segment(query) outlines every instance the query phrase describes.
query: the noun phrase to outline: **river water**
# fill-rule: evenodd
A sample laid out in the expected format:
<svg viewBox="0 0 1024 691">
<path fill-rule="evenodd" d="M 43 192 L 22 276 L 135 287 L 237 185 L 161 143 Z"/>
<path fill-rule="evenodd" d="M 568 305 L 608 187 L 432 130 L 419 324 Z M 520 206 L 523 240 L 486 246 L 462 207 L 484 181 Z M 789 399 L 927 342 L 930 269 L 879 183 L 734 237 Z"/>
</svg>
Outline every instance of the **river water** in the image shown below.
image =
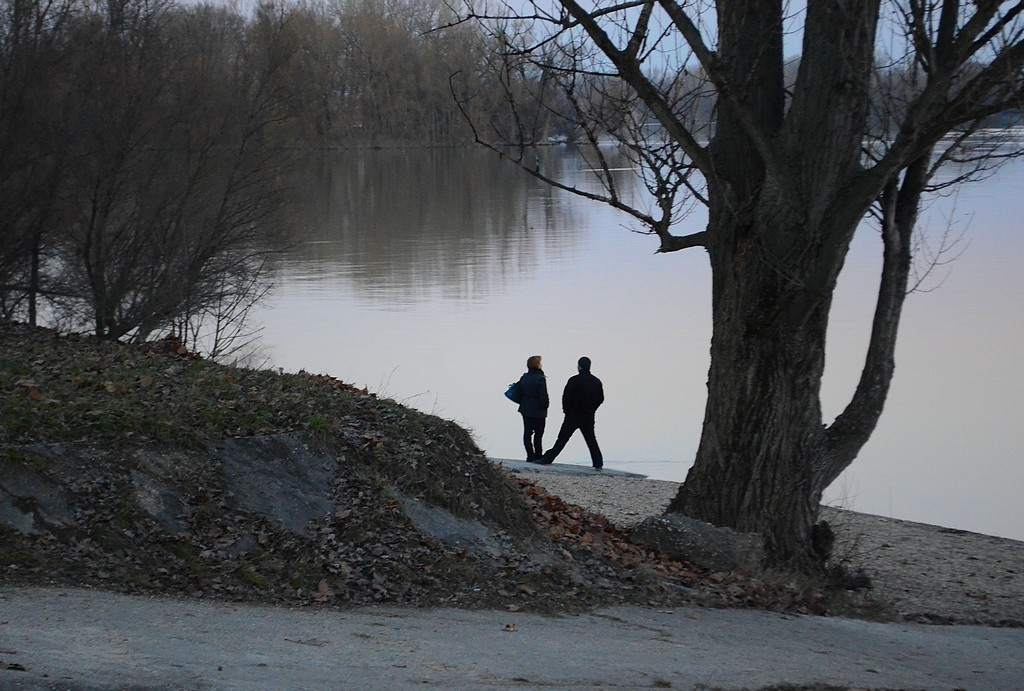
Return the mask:
<svg viewBox="0 0 1024 691">
<path fill-rule="evenodd" d="M 606 466 L 681 482 L 693 460 L 703 417 L 710 336 L 710 272 L 701 249 L 656 256 L 656 240 L 632 231 L 627 217 L 605 206 L 550 189 L 482 151 L 413 150 L 327 154 L 310 160 L 301 174 L 300 196 L 290 219 L 296 248 L 272 266 L 275 289 L 256 315 L 268 364 L 285 370 L 324 373 L 466 426 L 491 457 L 522 458 L 520 416 L 501 392 L 524 371 L 526 357 L 540 353 L 555 402 L 581 354 L 589 356 L 607 394 L 596 423 Z M 921 222 L 934 249 L 946 233 L 960 238 L 947 260 L 907 302 L 897 353 L 897 369 L 886 411 L 870 443 L 827 493 L 826 502 L 860 511 L 1024 540 L 1024 196 L 1021 192 L 1024 162 L 1007 163 L 995 176 L 931 203 Z M 839 413 L 854 389 L 865 350 L 880 259 L 878 234 L 866 230 L 856 239 L 838 288 L 830 328 L 823 399 L 826 417 Z M 568 148 L 549 153 L 563 180 L 589 185 L 585 164 Z M 577 434 L 558 460 L 590 466 L 586 445 Z M 552 444 L 562 418 L 554 405 L 544 445 Z M 696 210 L 680 231 L 701 229 L 705 217 Z"/>
</svg>

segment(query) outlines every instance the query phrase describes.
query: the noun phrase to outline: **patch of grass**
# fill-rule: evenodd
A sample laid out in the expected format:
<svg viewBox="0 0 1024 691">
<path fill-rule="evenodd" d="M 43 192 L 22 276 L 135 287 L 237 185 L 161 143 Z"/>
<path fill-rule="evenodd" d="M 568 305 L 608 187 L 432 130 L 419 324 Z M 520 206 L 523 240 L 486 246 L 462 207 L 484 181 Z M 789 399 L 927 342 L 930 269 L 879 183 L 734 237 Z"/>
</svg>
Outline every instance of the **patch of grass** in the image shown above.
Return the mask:
<svg viewBox="0 0 1024 691">
<path fill-rule="evenodd" d="M 11 465 L 19 465 L 39 471 L 44 471 L 45 469 L 39 456 L 25 449 L 17 448 L 0 449 L 0 463 Z"/>
<path fill-rule="evenodd" d="M 297 590 L 301 589 L 308 592 L 316 589 L 323 575 L 322 570 L 313 564 L 306 562 L 300 561 L 289 564 L 288 571 L 288 580 L 289 584 L 293 589 Z"/>
<path fill-rule="evenodd" d="M 0 522 L 0 570 L 4 571 L 5 575 L 15 581 L 19 581 L 19 575 L 34 573 L 48 573 L 53 554 L 37 549 L 35 538 L 24 535 L 15 529 Z M 37 582 L 37 577 L 31 577 L 33 583 Z"/>
<path fill-rule="evenodd" d="M 5 403 L 0 409 L 0 429 L 5 430 L 7 435 L 17 438 L 29 434 L 36 425 L 36 417 L 28 396 L 15 393 L 6 397 Z"/>
<path fill-rule="evenodd" d="M 0 418 L 4 423 L 0 441 L 61 441 L 135 436 L 170 442 L 185 442 L 203 438 L 297 428 L 318 411 L 332 409 L 328 399 L 344 392 L 321 386 L 308 377 L 224 367 L 208 362 L 183 360 L 119 344 L 88 338 L 61 337 L 47 330 L 11 326 L 0 328 L 0 345 L 6 354 L 0 377 Z"/>
<path fill-rule="evenodd" d="M 199 549 L 195 545 L 187 541 L 180 540 L 165 543 L 164 546 L 166 550 L 179 559 L 187 564 L 192 564 L 198 562 Z"/>
<path fill-rule="evenodd" d="M 19 548 L 22 541 L 22 535 L 13 528 L 4 523 L 0 523 L 0 566 L 7 566 L 21 562 L 21 556 L 22 550 Z"/>
<path fill-rule="evenodd" d="M 237 577 L 243 582 L 259 589 L 264 590 L 269 587 L 269 582 L 267 578 L 250 567 L 242 566 L 236 573 Z"/>
</svg>

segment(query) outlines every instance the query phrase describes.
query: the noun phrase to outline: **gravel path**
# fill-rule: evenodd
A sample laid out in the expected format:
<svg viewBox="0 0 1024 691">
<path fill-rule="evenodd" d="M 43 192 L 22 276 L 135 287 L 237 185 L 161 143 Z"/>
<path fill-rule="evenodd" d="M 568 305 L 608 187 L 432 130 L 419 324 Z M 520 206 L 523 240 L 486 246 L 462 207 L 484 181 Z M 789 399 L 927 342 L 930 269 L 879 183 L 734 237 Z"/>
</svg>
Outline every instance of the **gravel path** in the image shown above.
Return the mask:
<svg viewBox="0 0 1024 691">
<path fill-rule="evenodd" d="M 935 689 L 1019 690 L 1024 676 L 1024 630 L 875 622 L 838 617 L 796 616 L 761 611 L 691 607 L 670 608 L 614 607 L 583 614 L 554 616 L 486 610 L 366 607 L 343 611 L 268 607 L 128 596 L 80 589 L 0 588 L 0 688 L 27 691 L 95 691 L 121 689 L 250 691 L 364 689 L 525 689 L 544 691 L 555 689 Z"/>
<path fill-rule="evenodd" d="M 929 525 L 825 507 L 821 516 L 832 524 L 837 536 L 835 553 L 851 570 L 862 569 L 872 579 L 872 598 L 885 603 L 895 612 L 908 620 L 938 623 L 975 623 L 1024 627 L 1024 542 Z M 528 477 L 565 501 L 596 511 L 623 528 L 634 527 L 648 517 L 663 512 L 678 488 L 678 483 L 657 480 L 602 476 L 597 474 L 568 475 L 540 472 Z"/>
</svg>

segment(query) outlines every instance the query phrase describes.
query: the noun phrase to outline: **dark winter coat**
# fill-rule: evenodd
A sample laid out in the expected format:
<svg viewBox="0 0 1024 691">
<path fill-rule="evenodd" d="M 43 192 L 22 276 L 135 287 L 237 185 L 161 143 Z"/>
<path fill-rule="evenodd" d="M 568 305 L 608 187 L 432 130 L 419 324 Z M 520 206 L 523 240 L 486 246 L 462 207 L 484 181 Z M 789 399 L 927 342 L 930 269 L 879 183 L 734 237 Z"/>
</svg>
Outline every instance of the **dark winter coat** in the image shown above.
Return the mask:
<svg viewBox="0 0 1024 691">
<path fill-rule="evenodd" d="M 563 393 L 562 402 L 563 410 L 566 415 L 588 419 L 593 418 L 597 409 L 604 401 L 603 387 L 601 381 L 588 371 L 583 371 L 568 380 Z"/>
<path fill-rule="evenodd" d="M 546 382 L 546 378 L 542 370 L 536 369 L 530 369 L 520 377 L 519 384 L 522 395 L 518 410 L 526 417 L 546 418 L 549 405 L 549 399 Z"/>
</svg>

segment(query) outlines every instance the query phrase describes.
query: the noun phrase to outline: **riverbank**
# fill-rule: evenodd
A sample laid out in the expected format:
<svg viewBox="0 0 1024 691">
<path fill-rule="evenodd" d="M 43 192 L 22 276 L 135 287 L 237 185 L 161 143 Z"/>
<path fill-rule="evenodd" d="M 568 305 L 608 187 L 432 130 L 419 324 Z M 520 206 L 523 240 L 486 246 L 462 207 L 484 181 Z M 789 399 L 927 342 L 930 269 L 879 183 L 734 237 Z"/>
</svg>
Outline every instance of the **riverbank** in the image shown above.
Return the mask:
<svg viewBox="0 0 1024 691">
<path fill-rule="evenodd" d="M 874 515 L 823 507 L 822 518 L 830 522 L 836 533 L 835 557 L 853 570 L 862 569 L 872 581 L 871 597 L 886 604 L 898 619 L 931 623 L 976 623 L 999 626 L 1024 627 L 1024 542 Z M 649 516 L 662 513 L 679 487 L 679 482 L 598 475 L 590 472 L 578 475 L 547 473 L 542 470 L 525 475 L 555 495 L 598 513 L 625 529 L 633 528 Z"/>
<path fill-rule="evenodd" d="M 674 560 L 631 542 L 629 532 L 498 467 L 487 459 L 464 428 L 327 376 L 229 367 L 198 359 L 171 340 L 137 347 L 12 324 L 0 326 L 0 586 L 90 587 L 118 593 L 285 606 L 347 608 L 368 605 L 483 608 L 550 613 L 628 604 L 668 607 L 692 603 L 823 614 L 843 605 L 843 595 L 821 582 L 768 582 L 737 572 L 718 573 L 687 561 Z"/>
<path fill-rule="evenodd" d="M 472 607 L 547 613 L 631 604 L 663 608 L 693 604 L 886 619 L 1019 626 L 1024 616 L 1022 543 L 846 513 L 831 516 L 839 537 L 838 553 L 851 570 L 864 568 L 876 589 L 851 593 L 797 578 L 712 570 L 669 559 L 631 541 L 632 528 L 646 517 L 660 514 L 675 491 L 675 484 L 587 470 L 582 476 L 566 475 L 567 466 L 530 466 L 530 474 L 489 462 L 462 428 L 323 375 L 289 374 L 225 367 L 195 359 L 170 343 L 132 347 L 8 324 L 0 332 L 0 586 L 82 586 L 123 593 L 290 606 L 347 608 L 365 605 Z"/>
</svg>

